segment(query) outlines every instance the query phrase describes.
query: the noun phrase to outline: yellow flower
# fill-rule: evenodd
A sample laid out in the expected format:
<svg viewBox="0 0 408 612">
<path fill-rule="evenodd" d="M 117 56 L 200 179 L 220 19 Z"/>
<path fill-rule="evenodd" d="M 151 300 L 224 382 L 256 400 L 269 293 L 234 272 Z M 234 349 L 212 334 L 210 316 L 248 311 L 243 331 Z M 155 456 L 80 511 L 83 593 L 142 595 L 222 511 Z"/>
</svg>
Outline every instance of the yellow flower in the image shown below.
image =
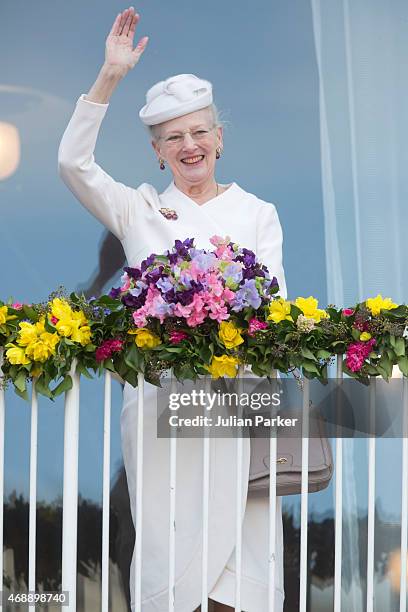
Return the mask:
<svg viewBox="0 0 408 612">
<path fill-rule="evenodd" d="M 25 365 L 30 363 L 30 361 L 27 357 L 23 348 L 15 346 L 11 342 L 5 346 L 10 348 L 6 352 L 6 356 L 10 363 L 14 365 Z"/>
<path fill-rule="evenodd" d="M 51 315 L 59 319 L 69 319 L 73 316 L 73 312 L 70 306 L 66 300 L 58 298 L 54 298 L 50 304 L 51 308 Z"/>
<path fill-rule="evenodd" d="M 0 309 L 0 325 L 6 324 L 8 320 L 12 320 L 18 317 L 15 315 L 8 315 L 8 307 L 6 306 L 1 306 Z"/>
<path fill-rule="evenodd" d="M 267 318 L 268 320 L 272 320 L 273 322 L 278 323 L 284 320 L 294 321 L 293 320 L 290 314 L 291 306 L 290 302 L 286 301 L 282 298 L 279 298 L 272 301 L 269 306 L 269 314 Z"/>
<path fill-rule="evenodd" d="M 140 348 L 153 348 L 162 343 L 159 337 L 145 328 L 139 328 L 128 332 L 135 335 L 135 341 L 136 345 Z"/>
<path fill-rule="evenodd" d="M 370 340 L 372 336 L 371 335 L 369 332 L 362 332 L 360 335 L 360 340 L 362 341 L 366 341 Z"/>
<path fill-rule="evenodd" d="M 80 344 L 84 346 L 90 343 L 91 339 L 91 330 L 89 326 L 88 325 L 84 325 L 76 329 L 74 329 L 72 333 L 71 338 L 72 341 L 82 343 Z"/>
<path fill-rule="evenodd" d="M 237 365 L 239 364 L 239 360 L 235 357 L 226 355 L 219 356 L 221 357 L 213 356 L 210 366 L 204 366 L 211 374 L 212 378 L 218 378 L 225 375 L 232 378 L 237 376 Z"/>
<path fill-rule="evenodd" d="M 76 311 L 72 310 L 69 305 L 56 298 L 52 304 L 53 304 L 51 312 L 58 320 L 55 324 L 58 334 L 61 336 L 70 338 L 74 342 L 79 342 L 84 346 L 90 343 L 91 335 L 91 330 L 88 324 L 87 318 L 82 310 Z"/>
<path fill-rule="evenodd" d="M 220 324 L 220 328 L 218 334 L 221 341 L 225 346 L 226 348 L 230 349 L 242 344 L 244 340 L 241 335 L 242 328 L 237 328 L 232 321 L 222 321 Z"/>
<path fill-rule="evenodd" d="M 318 304 L 318 300 L 311 296 L 307 298 L 298 297 L 295 301 L 296 305 L 302 312 L 305 317 L 313 320 L 318 323 L 322 319 L 330 317 L 324 310 L 317 308 Z"/>
<path fill-rule="evenodd" d="M 378 294 L 375 298 L 368 298 L 365 303 L 367 307 L 371 312 L 375 316 L 380 314 L 381 309 L 389 310 L 392 309 L 397 308 L 397 304 L 393 303 L 390 298 L 382 298 L 382 294 Z"/>
<path fill-rule="evenodd" d="M 17 340 L 17 344 L 20 346 L 26 346 L 33 342 L 35 342 L 38 336 L 38 330 L 35 324 L 27 322 L 20 322 L 19 325 L 20 329 Z"/>
<path fill-rule="evenodd" d="M 55 349 L 60 340 L 60 338 L 56 332 L 52 334 L 48 332 L 44 332 L 38 337 L 37 341 L 30 343 L 26 348 L 26 355 L 30 357 L 35 361 L 44 362 L 55 353 Z"/>
</svg>

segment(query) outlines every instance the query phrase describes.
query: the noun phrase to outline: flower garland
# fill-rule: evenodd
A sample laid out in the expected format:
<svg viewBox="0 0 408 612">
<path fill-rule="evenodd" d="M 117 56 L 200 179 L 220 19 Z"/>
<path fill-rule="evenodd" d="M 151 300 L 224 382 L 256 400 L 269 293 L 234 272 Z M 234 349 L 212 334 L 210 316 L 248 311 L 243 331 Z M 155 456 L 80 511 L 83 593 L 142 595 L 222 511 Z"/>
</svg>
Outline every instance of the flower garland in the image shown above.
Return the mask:
<svg viewBox="0 0 408 612">
<path fill-rule="evenodd" d="M 52 399 L 72 387 L 70 371 L 75 358 L 79 374 L 89 377 L 110 370 L 135 387 L 139 373 L 143 373 L 145 380 L 159 386 L 162 372 L 171 368 L 178 380 L 196 380 L 199 375 L 235 377 L 239 365 L 248 366 L 257 376 L 270 377 L 275 369 L 286 374 L 299 368 L 305 377 L 326 382 L 328 367 L 336 355 L 344 355 L 342 371 L 366 384 L 369 376 L 380 376 L 388 380 L 396 364 L 404 375 L 408 375 L 407 339 L 408 307 L 378 295 L 348 308 L 318 308 L 318 301 L 312 296 L 289 301 L 279 296 L 277 281 L 251 251 L 225 238 L 213 236 L 211 242 L 215 248 L 211 251 L 195 248 L 194 239 L 176 240 L 173 248 L 160 255 L 152 254 L 137 267 L 125 267 L 120 287 L 97 299 L 71 293 L 68 297 L 61 288 L 42 304 L 0 303 L 0 347 L 4 353 L 2 372 L 5 383 L 11 381 L 17 393 L 27 399 L 27 383 L 33 379 L 38 392 Z"/>
</svg>

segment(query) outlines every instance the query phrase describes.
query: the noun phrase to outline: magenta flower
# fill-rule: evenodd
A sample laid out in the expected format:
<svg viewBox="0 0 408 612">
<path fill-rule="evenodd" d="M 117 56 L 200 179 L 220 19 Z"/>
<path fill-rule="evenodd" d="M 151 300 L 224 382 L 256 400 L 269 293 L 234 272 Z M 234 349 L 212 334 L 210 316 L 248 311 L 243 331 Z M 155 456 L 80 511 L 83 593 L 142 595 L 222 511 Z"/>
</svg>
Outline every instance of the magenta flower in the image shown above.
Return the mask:
<svg viewBox="0 0 408 612">
<path fill-rule="evenodd" d="M 17 302 L 16 302 L 12 304 L 12 308 L 16 310 L 18 310 L 22 309 L 23 305 L 23 303 Z"/>
<path fill-rule="evenodd" d="M 369 355 L 376 340 L 373 338 L 366 342 L 358 341 L 350 344 L 347 349 L 346 356 L 346 365 L 352 372 L 356 372 L 360 370 L 363 366 L 365 361 Z"/>
<path fill-rule="evenodd" d="M 268 328 L 268 324 L 256 318 L 252 318 L 251 320 L 250 318 L 249 324 L 248 335 L 253 336 L 254 336 L 257 331 Z"/>
<path fill-rule="evenodd" d="M 187 332 L 174 330 L 170 332 L 170 342 L 173 344 L 177 344 L 183 340 L 188 338 L 188 334 L 186 333 Z"/>
<path fill-rule="evenodd" d="M 346 308 L 342 310 L 343 317 L 344 316 L 348 317 L 353 315 L 355 311 L 351 308 Z"/>
<path fill-rule="evenodd" d="M 100 347 L 97 348 L 95 355 L 96 361 L 101 362 L 111 357 L 114 352 L 119 352 L 122 350 L 124 342 L 119 339 L 108 339 L 103 342 Z"/>
</svg>

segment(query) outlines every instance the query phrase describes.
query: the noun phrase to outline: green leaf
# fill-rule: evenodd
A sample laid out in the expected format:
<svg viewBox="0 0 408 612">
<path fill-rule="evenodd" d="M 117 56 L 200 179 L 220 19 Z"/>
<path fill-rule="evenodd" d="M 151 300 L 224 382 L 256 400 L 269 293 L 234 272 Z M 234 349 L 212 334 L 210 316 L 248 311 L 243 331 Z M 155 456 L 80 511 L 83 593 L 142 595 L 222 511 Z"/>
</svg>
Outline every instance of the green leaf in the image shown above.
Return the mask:
<svg viewBox="0 0 408 612">
<path fill-rule="evenodd" d="M 392 372 L 392 363 L 390 359 L 389 359 L 387 355 L 383 355 L 380 360 L 377 367 L 382 369 L 385 371 L 386 375 L 387 378 L 391 376 Z"/>
<path fill-rule="evenodd" d="M 89 379 L 93 379 L 93 377 L 85 366 L 80 362 L 79 361 L 76 368 L 76 372 L 79 374 L 84 376 Z"/>
<path fill-rule="evenodd" d="M 351 332 L 354 340 L 358 340 L 360 339 L 361 331 L 355 328 L 352 328 Z"/>
<path fill-rule="evenodd" d="M 398 337 L 395 342 L 395 344 L 394 349 L 397 356 L 397 357 L 401 357 L 405 355 L 405 342 L 403 338 L 402 337 Z"/>
<path fill-rule="evenodd" d="M 319 375 L 320 377 L 320 373 L 318 369 L 315 364 L 315 363 L 308 361 L 303 361 L 301 365 L 302 368 L 307 372 L 311 373 L 315 373 Z"/>
<path fill-rule="evenodd" d="M 316 358 L 314 354 L 306 347 L 301 347 L 301 352 L 302 356 L 313 361 L 316 361 Z"/>
<path fill-rule="evenodd" d="M 22 392 L 16 387 L 14 387 L 14 390 L 17 395 L 23 399 L 27 401 L 29 401 L 29 398 L 28 393 L 26 388 L 24 391 L 25 392 Z"/>
<path fill-rule="evenodd" d="M 321 359 L 328 359 L 331 357 L 332 353 L 326 350 L 322 349 L 321 349 L 317 351 L 317 357 Z"/>
<path fill-rule="evenodd" d="M 31 307 L 27 305 L 23 305 L 23 307 L 22 309 L 27 318 L 28 318 L 33 321 L 36 322 L 38 321 L 39 317 L 36 311 Z"/>
<path fill-rule="evenodd" d="M 131 369 L 137 372 L 140 371 L 144 371 L 144 362 L 143 355 L 139 351 L 136 344 L 132 344 L 130 348 L 125 355 L 124 360 L 127 366 Z"/>
<path fill-rule="evenodd" d="M 13 382 L 15 387 L 23 394 L 26 389 L 26 372 L 24 371 L 20 371 L 16 377 Z"/>
<path fill-rule="evenodd" d="M 52 392 L 54 397 L 56 397 L 61 394 L 71 389 L 73 384 L 71 376 L 68 373 L 64 378 L 57 386 Z"/>
<path fill-rule="evenodd" d="M 408 376 L 408 357 L 404 356 L 398 359 L 398 365 L 400 369 L 404 376 Z"/>
<path fill-rule="evenodd" d="M 35 388 L 37 392 L 38 393 L 47 397 L 50 399 L 54 399 L 51 391 L 49 388 L 48 383 L 45 382 L 44 375 L 41 375 L 35 382 Z"/>
</svg>

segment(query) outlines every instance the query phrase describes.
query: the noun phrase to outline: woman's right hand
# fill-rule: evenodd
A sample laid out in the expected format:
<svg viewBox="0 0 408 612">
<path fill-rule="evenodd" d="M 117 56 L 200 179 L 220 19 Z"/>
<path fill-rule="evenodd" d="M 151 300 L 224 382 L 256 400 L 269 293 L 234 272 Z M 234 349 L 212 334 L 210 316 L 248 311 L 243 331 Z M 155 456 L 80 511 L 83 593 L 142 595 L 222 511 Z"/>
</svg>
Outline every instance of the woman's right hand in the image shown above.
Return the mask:
<svg viewBox="0 0 408 612">
<path fill-rule="evenodd" d="M 105 65 L 112 69 L 116 70 L 123 75 L 124 75 L 137 64 L 147 45 L 148 37 L 146 36 L 140 39 L 136 47 L 133 47 L 136 25 L 140 19 L 139 14 L 135 13 L 134 7 L 131 7 L 118 14 L 113 24 L 110 32 L 106 40 L 105 57 Z"/>
</svg>

